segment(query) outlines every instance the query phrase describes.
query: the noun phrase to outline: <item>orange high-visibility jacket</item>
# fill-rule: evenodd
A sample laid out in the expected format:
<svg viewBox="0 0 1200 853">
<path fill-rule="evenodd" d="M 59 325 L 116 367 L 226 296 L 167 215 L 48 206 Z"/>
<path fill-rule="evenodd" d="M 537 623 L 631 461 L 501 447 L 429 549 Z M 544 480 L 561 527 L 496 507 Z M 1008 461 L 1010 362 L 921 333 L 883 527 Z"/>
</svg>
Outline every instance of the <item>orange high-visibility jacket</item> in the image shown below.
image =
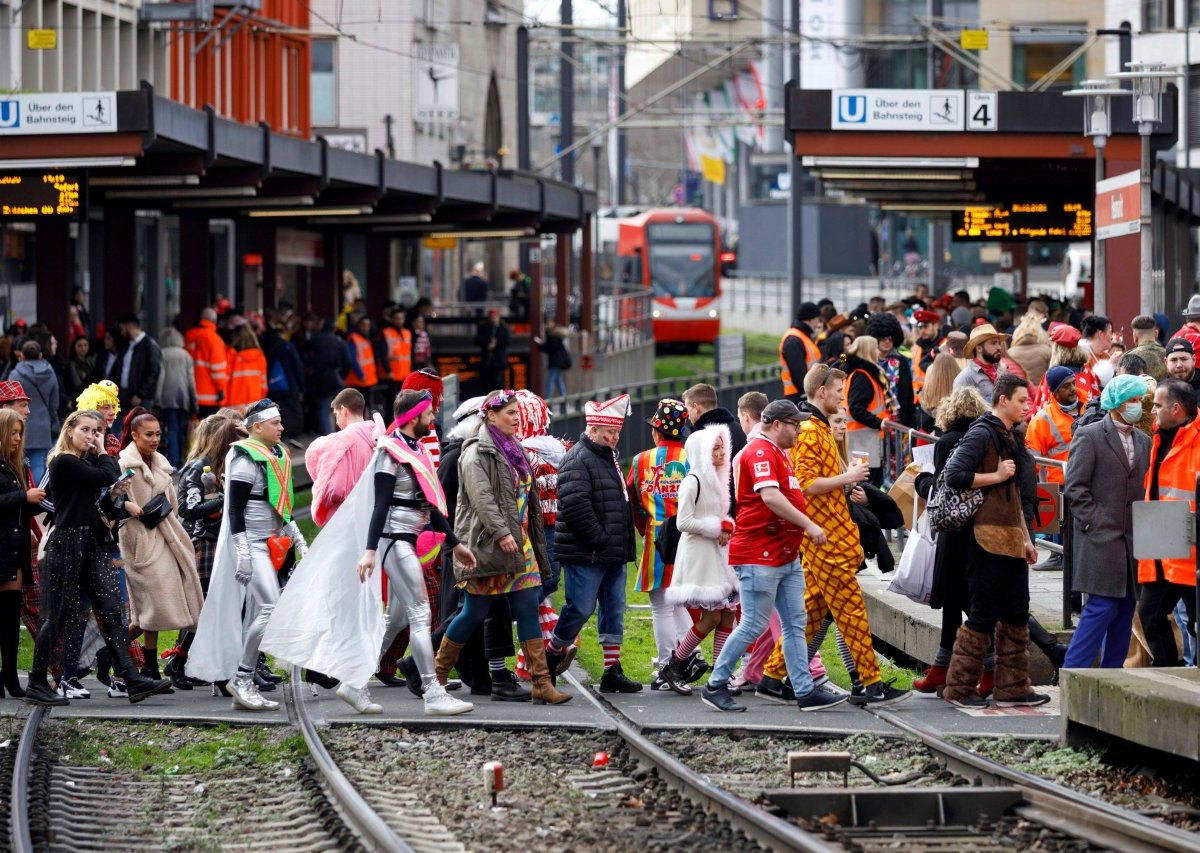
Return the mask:
<svg viewBox="0 0 1200 853">
<path fill-rule="evenodd" d="M 267 361 L 261 349 L 248 349 L 239 352 L 231 348 L 227 352 L 227 359 L 230 366 L 230 375 L 225 398 L 225 406 L 243 406 L 254 403 L 268 397 Z"/>
<path fill-rule="evenodd" d="M 1187 501 L 1195 512 L 1195 499 L 1196 476 L 1200 468 L 1200 416 L 1179 428 L 1158 473 L 1158 501 L 1174 500 Z M 1171 583 L 1195 587 L 1196 583 L 1196 550 L 1194 545 L 1188 559 L 1163 559 L 1163 578 Z M 1139 560 L 1138 583 L 1146 583 L 1158 580 L 1155 560 Z M 1153 463 L 1160 446 L 1161 436 L 1156 432 L 1153 438 L 1151 454 L 1151 465 L 1147 473 L 1145 483 L 1147 500 L 1151 500 L 1151 488 L 1155 471 Z"/>
<path fill-rule="evenodd" d="M 412 332 L 407 329 L 397 329 L 392 326 L 384 326 L 383 334 L 387 349 L 388 378 L 395 382 L 401 382 L 411 373 L 412 361 Z"/>
<path fill-rule="evenodd" d="M 1073 433 L 1074 419 L 1063 411 L 1057 401 L 1051 398 L 1043 408 L 1034 415 L 1027 428 L 1026 437 L 1026 445 L 1034 455 L 1061 461 L 1065 467 L 1068 457 L 1068 452 Z M 1046 466 L 1046 482 L 1064 484 L 1064 468 Z"/>
<path fill-rule="evenodd" d="M 370 340 L 353 331 L 349 336 L 348 340 L 354 349 L 354 356 L 357 364 L 362 373 L 362 379 L 356 371 L 352 370 L 346 376 L 345 385 L 360 388 L 371 388 L 378 384 L 378 373 L 373 348 Z"/>
<path fill-rule="evenodd" d="M 796 328 L 789 328 L 781 339 L 779 346 L 779 356 L 782 369 L 781 376 L 784 396 L 794 395 L 802 392 L 804 377 L 792 377 L 787 363 L 783 354 L 784 346 L 790 338 L 799 338 L 804 346 L 806 365 L 809 368 L 822 361 L 820 350 L 807 334 Z"/>
<path fill-rule="evenodd" d="M 194 377 L 198 406 L 220 406 L 228 379 L 226 356 L 226 345 L 217 332 L 215 324 L 206 320 L 201 320 L 198 326 L 187 331 L 185 341 L 187 350 L 194 362 Z"/>
<path fill-rule="evenodd" d="M 843 386 L 843 404 L 849 413 L 849 396 L 851 383 L 855 374 L 861 374 L 871 382 L 873 393 L 872 399 L 869 409 L 870 414 L 882 420 L 891 420 L 883 389 L 877 378 L 861 368 L 853 371 L 846 379 Z M 861 423 L 850 417 L 847 421 L 847 430 L 853 430 L 871 429 L 866 425 Z"/>
</svg>

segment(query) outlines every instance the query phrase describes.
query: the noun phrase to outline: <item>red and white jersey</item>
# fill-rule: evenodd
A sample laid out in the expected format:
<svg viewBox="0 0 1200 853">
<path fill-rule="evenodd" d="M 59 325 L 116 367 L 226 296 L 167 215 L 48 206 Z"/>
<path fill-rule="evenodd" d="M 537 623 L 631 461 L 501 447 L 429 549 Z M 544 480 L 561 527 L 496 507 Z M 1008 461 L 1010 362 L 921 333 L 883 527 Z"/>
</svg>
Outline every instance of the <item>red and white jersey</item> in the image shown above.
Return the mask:
<svg viewBox="0 0 1200 853">
<path fill-rule="evenodd" d="M 520 442 L 529 455 L 535 484 L 542 510 L 544 527 L 554 527 L 557 518 L 558 470 L 569 444 L 554 437 L 543 435 L 530 438 Z"/>
<path fill-rule="evenodd" d="M 429 434 L 419 439 L 419 443 L 429 455 L 433 463 L 435 471 L 438 467 L 440 462 L 440 441 L 437 433 L 437 429 L 436 425 L 431 425 Z"/>
</svg>

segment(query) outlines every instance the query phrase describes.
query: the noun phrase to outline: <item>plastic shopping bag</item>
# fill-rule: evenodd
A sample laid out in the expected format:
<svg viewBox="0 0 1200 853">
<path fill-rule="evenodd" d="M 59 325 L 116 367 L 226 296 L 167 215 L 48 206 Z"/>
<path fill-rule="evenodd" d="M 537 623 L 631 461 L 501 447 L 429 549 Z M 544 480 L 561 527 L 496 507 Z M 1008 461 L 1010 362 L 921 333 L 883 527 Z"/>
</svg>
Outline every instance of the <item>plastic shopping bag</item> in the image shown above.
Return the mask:
<svg viewBox="0 0 1200 853">
<path fill-rule="evenodd" d="M 902 595 L 917 603 L 929 604 L 933 583 L 936 554 L 936 536 L 932 531 L 926 514 L 922 513 L 919 517 L 912 533 L 907 540 L 898 566 L 889 586 L 889 591 Z"/>
</svg>

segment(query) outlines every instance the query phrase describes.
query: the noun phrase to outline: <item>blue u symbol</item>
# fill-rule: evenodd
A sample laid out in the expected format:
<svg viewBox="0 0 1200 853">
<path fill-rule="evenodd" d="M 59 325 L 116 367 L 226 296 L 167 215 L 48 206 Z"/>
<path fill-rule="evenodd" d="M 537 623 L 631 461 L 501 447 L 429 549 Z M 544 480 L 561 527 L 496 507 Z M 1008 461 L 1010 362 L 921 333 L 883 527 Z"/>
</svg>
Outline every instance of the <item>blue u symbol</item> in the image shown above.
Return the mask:
<svg viewBox="0 0 1200 853">
<path fill-rule="evenodd" d="M 839 95 L 838 116 L 840 123 L 865 123 L 867 114 L 866 105 L 866 96 L 862 95 Z"/>
<path fill-rule="evenodd" d="M 4 100 L 0 100 L 0 127 L 5 128 L 15 128 L 19 126 L 19 101 L 15 100 L 8 99 Z"/>
</svg>

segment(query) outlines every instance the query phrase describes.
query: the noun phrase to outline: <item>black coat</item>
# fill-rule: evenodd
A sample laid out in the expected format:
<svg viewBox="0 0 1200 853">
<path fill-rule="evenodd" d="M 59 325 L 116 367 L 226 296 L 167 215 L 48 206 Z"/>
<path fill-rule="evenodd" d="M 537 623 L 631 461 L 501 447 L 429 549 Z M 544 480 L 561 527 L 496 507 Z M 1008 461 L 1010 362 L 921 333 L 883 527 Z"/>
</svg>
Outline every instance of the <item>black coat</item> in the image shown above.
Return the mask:
<svg viewBox="0 0 1200 853">
<path fill-rule="evenodd" d="M 224 495 L 219 492 L 215 498 L 204 500 L 203 468 L 212 464 L 207 458 L 202 457 L 186 463 L 181 470 L 179 493 L 179 516 L 191 539 L 214 542 L 218 540 L 224 501 Z"/>
<path fill-rule="evenodd" d="M 572 358 L 570 353 L 566 348 L 564 339 L 556 335 L 550 335 L 536 345 L 546 354 L 548 361 L 548 368 L 566 370 L 572 368 Z"/>
<path fill-rule="evenodd" d="M 732 448 L 729 458 L 731 459 L 747 445 L 747 438 L 737 418 L 733 414 L 723 407 L 717 407 L 701 415 L 693 426 L 693 430 L 700 430 L 714 424 L 721 424 L 727 426 L 730 433 Z"/>
<path fill-rule="evenodd" d="M 437 474 L 445 495 L 447 504 L 447 519 L 453 527 L 457 504 L 459 481 L 458 464 L 464 442 L 460 439 L 449 439 L 442 444 Z"/>
<path fill-rule="evenodd" d="M 162 355 L 160 347 L 148 333 L 133 350 L 131 358 L 128 383 L 121 383 L 125 354 L 133 343 L 126 343 L 113 365 L 112 372 L 107 378 L 118 385 L 121 410 L 128 411 L 132 406 L 131 399 L 135 396 L 140 398 L 142 406 L 151 409 L 155 408 L 158 378 L 162 370 Z"/>
<path fill-rule="evenodd" d="M 345 340 L 330 332 L 322 332 L 313 336 L 306 344 L 304 353 L 308 393 L 312 399 L 319 400 L 336 395 L 344 386 L 344 379 L 353 368 Z"/>
<path fill-rule="evenodd" d="M 935 609 L 942 608 L 965 610 L 970 602 L 962 559 L 973 538 L 973 530 L 969 525 L 961 530 L 938 533 L 936 548 L 933 584 L 931 591 L 930 606 Z M 930 497 L 935 477 L 942 471 L 957 445 L 969 429 L 972 419 L 960 419 L 950 425 L 946 431 L 940 433 L 934 448 L 935 474 L 919 474 L 914 485 L 917 492 L 927 501 Z"/>
<path fill-rule="evenodd" d="M 0 554 L 4 555 L 0 562 L 0 582 L 12 582 L 16 577 L 17 568 L 21 569 L 23 583 L 32 583 L 31 562 L 31 546 L 30 505 L 26 499 L 27 483 L 4 461 L 0 460 Z"/>
<path fill-rule="evenodd" d="M 555 532 L 555 558 L 563 564 L 592 565 L 624 564 L 635 559 L 634 523 L 622 476 L 613 450 L 594 442 L 584 434 L 566 454 L 558 474 L 558 511 Z"/>
</svg>

